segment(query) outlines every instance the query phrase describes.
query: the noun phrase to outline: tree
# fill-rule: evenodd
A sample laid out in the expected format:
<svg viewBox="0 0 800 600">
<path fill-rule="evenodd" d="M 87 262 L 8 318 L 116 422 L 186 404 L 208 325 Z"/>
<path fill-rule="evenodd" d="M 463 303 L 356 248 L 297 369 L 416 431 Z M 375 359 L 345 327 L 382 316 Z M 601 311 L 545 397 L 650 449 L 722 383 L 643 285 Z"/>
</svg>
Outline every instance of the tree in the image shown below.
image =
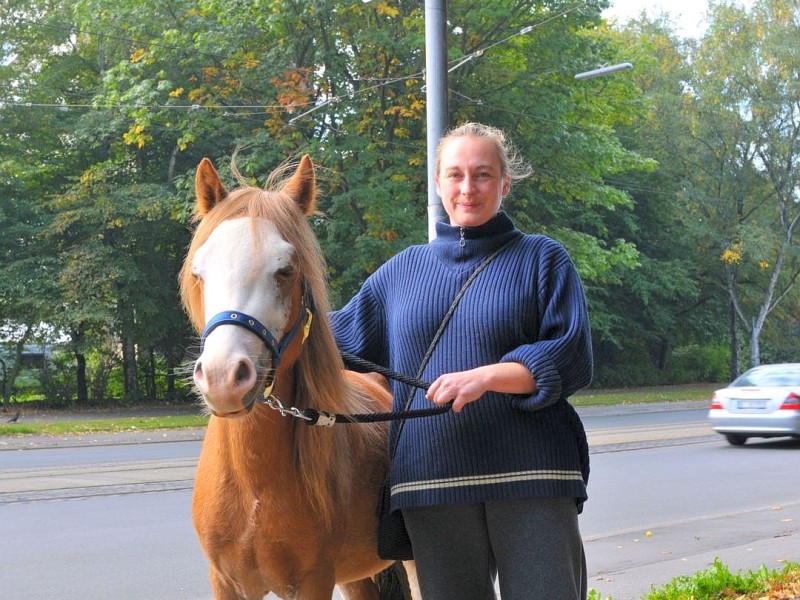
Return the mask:
<svg viewBox="0 0 800 600">
<path fill-rule="evenodd" d="M 102 83 L 120 60 L 135 65 L 135 39 L 111 24 L 101 31 L 82 11 L 98 7 L 85 3 L 42 2 L 11 3 L 3 20 L 5 29 L 3 76 L 13 94 L 1 108 L 12 125 L 4 138 L 3 155 L 10 201 L 17 204 L 7 223 L 10 262 L 3 266 L 15 275 L 4 279 L 8 310 L 18 319 L 30 315 L 28 323 L 46 321 L 69 335 L 77 364 L 77 396 L 80 403 L 88 402 L 87 355 L 96 348 L 115 348 L 107 339 L 118 338 L 126 377 L 126 395 L 131 401 L 140 398 L 137 369 L 137 346 L 164 349 L 170 371 L 176 368 L 188 330 L 180 312 L 174 283 L 181 255 L 189 235 L 177 218 L 184 200 L 177 201 L 175 178 L 177 140 L 165 136 L 173 145 L 154 145 L 141 152 L 135 122 L 131 127 L 117 105 L 108 110 L 87 107 L 87 99 L 98 94 Z M 29 213 L 37 216 L 31 234 L 21 234 L 23 227 L 31 227 Z M 24 306 L 36 307 L 36 312 L 20 310 Z"/>
<path fill-rule="evenodd" d="M 621 46 L 620 57 L 634 64 L 633 78 L 642 95 L 638 102 L 641 106 L 630 123 L 620 128 L 620 138 L 625 147 L 656 160 L 657 168 L 615 176 L 611 181 L 631 194 L 634 200 L 632 213 L 618 212 L 611 225 L 615 234 L 634 242 L 639 253 L 640 268 L 626 272 L 620 280 L 598 291 L 607 307 L 603 314 L 609 318 L 592 324 L 598 339 L 595 349 L 607 359 L 599 365 L 598 379 L 611 386 L 725 379 L 724 365 L 717 356 L 726 343 L 726 330 L 720 323 L 715 283 L 706 274 L 705 253 L 698 251 L 695 240 L 686 235 L 685 209 L 681 197 L 696 167 L 687 160 L 686 148 L 690 145 L 690 120 L 682 109 L 691 72 L 688 66 L 689 45 L 674 33 L 673 25 L 663 16 L 653 22 L 644 16 L 628 23 L 617 34 Z"/>
<path fill-rule="evenodd" d="M 204 155 L 213 159 L 225 177 L 233 154 L 241 174 L 259 186 L 275 165 L 310 152 L 324 188 L 314 223 L 328 260 L 334 305 L 343 303 L 375 268 L 404 247 L 427 239 L 423 3 L 419 1 L 257 0 L 248 3 L 138 0 L 13 0 L 0 8 L 4 130 L 0 135 L 0 190 L 4 199 L 0 317 L 51 323 L 68 333 L 77 366 L 76 394 L 82 402 L 106 380 L 91 364 L 122 367 L 128 399 L 158 394 L 156 371 L 165 367 L 171 382 L 191 338 L 177 300 L 175 277 L 187 242 L 195 166 Z M 756 88 L 720 62 L 745 43 L 708 38 L 695 54 L 676 40 L 664 23 L 640 23 L 612 32 L 599 19 L 604 1 L 527 0 L 478 3 L 455 0 L 448 3 L 450 125 L 476 119 L 504 128 L 536 171 L 531 181 L 517 182 L 505 207 L 524 231 L 549 234 L 567 245 L 584 279 L 591 308 L 599 381 L 617 384 L 675 380 L 679 356 L 694 348 L 713 353 L 739 330 L 726 328 L 727 299 L 751 322 L 774 273 L 771 319 L 791 320 L 796 240 L 784 229 L 789 250 L 781 255 L 772 231 L 792 222 L 794 185 L 780 169 L 790 155 L 792 113 L 775 110 L 791 94 L 795 79 L 778 77 L 765 57 Z M 746 35 L 763 40 L 760 56 L 778 56 L 793 38 L 776 13 Z M 603 79 L 575 82 L 574 73 L 625 59 L 635 63 L 635 71 Z M 765 337 L 778 330 L 763 319 Z M 717 85 L 720 72 L 736 75 Z"/>
<path fill-rule="evenodd" d="M 70 52 L 70 28 L 63 23 L 60 15 L 70 13 L 60 2 L 43 0 L 29 2 L 9 1 L 0 8 L 0 79 L 6 92 L 0 104 L 0 116 L 4 125 L 0 135 L 0 195 L 3 199 L 0 209 L 0 319 L 20 352 L 27 337 L 43 331 L 39 323 L 51 323 L 58 311 L 57 284 L 59 265 L 44 236 L 51 219 L 44 206 L 50 195 L 56 193 L 79 164 L 70 149 L 70 138 L 78 115 L 65 106 L 82 83 L 82 72 Z M 9 378 L 12 383 L 15 371 L 11 369 Z"/>
<path fill-rule="evenodd" d="M 689 209 L 705 216 L 716 230 L 715 242 L 709 248 L 718 256 L 725 289 L 739 322 L 750 334 L 750 365 L 760 364 L 760 337 L 767 318 L 793 291 L 800 276 L 800 242 L 797 237 L 800 216 L 800 54 L 796 42 L 800 33 L 800 9 L 790 0 L 761 0 L 749 11 L 734 5 L 720 4 L 713 7 L 709 32 L 700 44 L 693 59 L 693 99 L 688 108 L 694 119 L 695 163 L 702 166 L 688 193 Z"/>
</svg>

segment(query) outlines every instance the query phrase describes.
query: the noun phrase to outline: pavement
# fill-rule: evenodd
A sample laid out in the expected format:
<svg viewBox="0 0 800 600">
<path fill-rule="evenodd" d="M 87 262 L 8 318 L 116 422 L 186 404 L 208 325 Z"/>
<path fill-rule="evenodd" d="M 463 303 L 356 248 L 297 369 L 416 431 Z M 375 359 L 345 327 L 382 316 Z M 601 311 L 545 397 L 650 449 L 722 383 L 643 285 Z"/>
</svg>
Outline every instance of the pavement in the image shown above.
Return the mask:
<svg viewBox="0 0 800 600">
<path fill-rule="evenodd" d="M 195 429 L 161 430 L 135 430 L 111 433 L 94 433 L 61 435 L 57 436 L 41 435 L 0 436 L 0 451 L 45 448 L 92 446 L 101 446 L 123 444 L 142 444 L 149 443 L 202 440 L 205 432 L 205 428 Z"/>
<path fill-rule="evenodd" d="M 589 573 L 589 587 L 614 600 L 632 600 L 639 597 L 653 585 L 661 585 L 675 577 L 709 569 L 717 558 L 733 572 L 754 570 L 764 561 L 763 557 L 772 557 L 768 569 L 779 569 L 784 562 L 800 560 L 800 501 L 779 507 L 767 507 L 745 515 L 727 514 L 702 520 L 706 547 L 709 537 L 718 539 L 713 551 L 704 551 L 699 544 L 696 552 L 672 552 L 680 540 L 691 539 L 695 522 L 674 524 L 662 531 L 654 531 L 652 537 L 629 531 L 584 539 L 588 556 L 603 557 L 603 568 Z M 72 489 L 80 498 L 113 487 L 120 489 L 130 486 L 144 491 L 148 485 L 155 491 L 168 486 L 191 489 L 196 459 L 166 459 L 120 465 L 90 464 L 22 472 L 11 470 L 0 471 L 0 487 L 6 500 L 20 502 L 49 495 L 64 498 L 65 489 Z M 0 452 L 28 449 L 153 443 L 202 440 L 205 429 L 146 431 L 134 429 L 116 433 L 78 434 L 55 436 L 0 436 Z M 639 426 L 594 428 L 587 432 L 592 452 L 627 449 L 646 445 L 700 443 L 718 438 L 705 423 L 655 427 Z M 51 411 L 23 414 L 19 423 L 52 420 L 94 419 L 108 417 L 197 413 L 199 408 L 182 406 L 143 410 L 93 411 Z M 582 417 L 600 417 L 649 412 L 701 409 L 708 405 L 704 401 L 605 407 L 587 407 L 577 410 Z"/>
</svg>

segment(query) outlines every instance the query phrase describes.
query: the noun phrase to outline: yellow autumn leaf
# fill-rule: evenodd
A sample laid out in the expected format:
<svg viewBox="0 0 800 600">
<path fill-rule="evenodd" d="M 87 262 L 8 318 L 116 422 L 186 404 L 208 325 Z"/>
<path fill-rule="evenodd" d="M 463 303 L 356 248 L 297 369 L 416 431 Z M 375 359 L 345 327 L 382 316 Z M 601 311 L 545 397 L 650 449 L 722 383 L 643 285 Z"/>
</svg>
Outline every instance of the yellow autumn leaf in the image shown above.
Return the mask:
<svg viewBox="0 0 800 600">
<path fill-rule="evenodd" d="M 742 256 L 737 252 L 731 249 L 726 249 L 722 254 L 720 258 L 724 263 L 729 264 L 737 264 L 741 263 Z"/>
<path fill-rule="evenodd" d="M 140 61 L 146 54 L 146 50 L 144 49 L 140 48 L 133 52 L 133 53 L 130 58 L 131 63 L 136 63 Z"/>
<path fill-rule="evenodd" d="M 391 17 L 395 17 L 399 14 L 399 10 L 395 7 L 391 7 L 385 2 L 380 2 L 376 7 L 376 11 L 380 14 L 385 15 Z"/>
<path fill-rule="evenodd" d="M 720 258 L 725 264 L 740 264 L 742 260 L 744 250 L 743 243 L 740 241 L 734 243 L 728 248 L 724 250 Z"/>
</svg>

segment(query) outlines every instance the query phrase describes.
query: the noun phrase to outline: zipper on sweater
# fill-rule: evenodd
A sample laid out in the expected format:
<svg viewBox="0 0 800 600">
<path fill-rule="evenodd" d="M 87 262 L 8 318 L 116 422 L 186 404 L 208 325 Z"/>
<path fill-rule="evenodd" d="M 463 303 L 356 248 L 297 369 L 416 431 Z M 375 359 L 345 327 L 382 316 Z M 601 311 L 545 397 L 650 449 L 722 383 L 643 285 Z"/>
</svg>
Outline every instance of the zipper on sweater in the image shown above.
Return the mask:
<svg viewBox="0 0 800 600">
<path fill-rule="evenodd" d="M 459 243 L 462 248 L 466 246 L 465 237 L 465 232 L 464 227 L 459 227 L 460 233 L 460 238 Z"/>
</svg>

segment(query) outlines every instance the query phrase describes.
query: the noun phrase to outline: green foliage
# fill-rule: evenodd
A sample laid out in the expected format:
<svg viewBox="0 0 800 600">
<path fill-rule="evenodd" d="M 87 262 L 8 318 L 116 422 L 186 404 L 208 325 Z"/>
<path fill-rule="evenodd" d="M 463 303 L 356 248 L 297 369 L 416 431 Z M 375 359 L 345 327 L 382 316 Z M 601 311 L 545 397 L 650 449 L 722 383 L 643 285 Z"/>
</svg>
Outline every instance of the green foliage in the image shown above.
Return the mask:
<svg viewBox="0 0 800 600">
<path fill-rule="evenodd" d="M 769 570 L 763 565 L 756 571 L 732 573 L 717 557 L 710 568 L 691 575 L 681 576 L 666 584 L 642 596 L 642 600 L 693 600 L 697 599 L 712 600 L 721 600 L 725 598 L 754 598 L 768 592 L 773 586 L 780 587 L 783 582 L 796 582 L 800 571 L 800 563 L 787 563 L 781 570 Z M 610 597 L 606 597 L 596 590 L 590 589 L 587 600 L 614 600 Z M 781 596 L 763 596 L 768 597 L 785 597 Z"/>
<path fill-rule="evenodd" d="M 718 598 L 730 597 L 731 592 L 738 594 L 754 592 L 762 592 L 768 589 L 770 581 L 778 576 L 777 571 L 769 571 L 763 564 L 757 572 L 749 571 L 745 573 L 731 573 L 727 566 L 722 563 L 719 558 L 715 558 L 712 566 L 706 570 L 690 576 L 679 577 L 668 584 L 652 592 L 647 596 L 647 600 L 686 600 L 690 598 L 705 598 L 711 600 Z"/>
<path fill-rule="evenodd" d="M 43 393 L 44 406 L 51 407 L 66 407 L 75 405 L 75 397 L 70 393 L 74 387 L 72 383 L 76 375 L 74 358 L 61 348 L 55 347 L 52 354 L 45 363 L 43 368 L 36 371 L 40 381 L 40 388 Z"/>
<path fill-rule="evenodd" d="M 668 370 L 667 379 L 675 384 L 690 383 L 700 381 L 714 383 L 725 383 L 729 382 L 728 369 L 730 357 L 730 350 L 727 344 L 694 344 L 675 348 L 672 353 L 672 359 Z"/>
<path fill-rule="evenodd" d="M 712 12 L 711 28 L 694 51 L 691 85 L 694 92 L 687 100 L 686 111 L 691 121 L 691 145 L 686 147 L 687 154 L 699 171 L 687 190 L 687 214 L 702 227 L 693 227 L 693 235 L 706 241 L 708 251 L 717 261 L 709 266 L 724 283 L 740 324 L 750 334 L 750 360 L 754 365 L 760 362 L 760 336 L 767 318 L 794 288 L 800 274 L 800 240 L 796 234 L 800 223 L 800 208 L 796 199 L 800 128 L 796 118 L 800 56 L 795 41 L 800 33 L 796 4 L 782 0 L 760 0 L 749 12 L 739 6 L 719 5 Z"/>
<path fill-rule="evenodd" d="M 406 246 L 427 241 L 425 18 L 422 2 L 313 0 L 257 0 L 252 2 L 123 0 L 10 0 L 0 7 L 0 119 L 0 321 L 29 328 L 44 321 L 66 336 L 76 363 L 62 365 L 77 384 L 62 395 L 80 402 L 140 397 L 139 380 L 161 395 L 168 377 L 182 362 L 193 339 L 177 300 L 176 277 L 189 237 L 194 171 L 201 157 L 210 157 L 228 181 L 230 157 L 237 151 L 238 170 L 260 185 L 279 163 L 309 152 L 317 165 L 322 192 L 313 222 L 327 259 L 334 306 L 341 306 L 379 265 Z M 764 358 L 796 355 L 798 346 L 780 333 L 797 330 L 797 238 L 782 225 L 795 222 L 793 152 L 790 111 L 797 91 L 796 9 L 789 0 L 759 0 L 750 12 L 727 4 L 716 7 L 708 36 L 698 44 L 678 40 L 665 23 L 642 20 L 612 32 L 599 19 L 606 1 L 526 0 L 477 3 L 455 0 L 447 3 L 450 124 L 477 119 L 505 129 L 534 169 L 534 178 L 514 183 L 506 208 L 523 231 L 549 234 L 567 246 L 584 280 L 591 309 L 599 382 L 618 384 L 718 376 L 727 341 L 733 363 L 742 340 L 728 322 L 733 309 L 744 327 L 755 319 L 765 340 Z M 576 81 L 573 74 L 607 63 L 633 61 L 636 70 L 601 79 Z M 688 347 L 705 363 L 689 370 Z"/>
</svg>

